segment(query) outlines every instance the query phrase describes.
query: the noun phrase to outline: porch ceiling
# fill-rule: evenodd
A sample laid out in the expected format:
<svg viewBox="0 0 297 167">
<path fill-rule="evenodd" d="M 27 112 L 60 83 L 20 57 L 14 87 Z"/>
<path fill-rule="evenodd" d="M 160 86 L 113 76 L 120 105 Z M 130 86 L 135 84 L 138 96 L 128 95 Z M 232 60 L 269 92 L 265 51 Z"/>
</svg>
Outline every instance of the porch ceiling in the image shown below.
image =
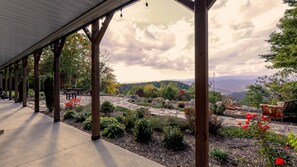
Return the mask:
<svg viewBox="0 0 297 167">
<path fill-rule="evenodd" d="M 20 0 L 0 0 L 0 68 L 3 68 L 8 65 L 21 58 L 30 54 L 36 50 L 80 28 L 95 19 L 103 16 L 112 11 L 139 0 Z"/>
</svg>

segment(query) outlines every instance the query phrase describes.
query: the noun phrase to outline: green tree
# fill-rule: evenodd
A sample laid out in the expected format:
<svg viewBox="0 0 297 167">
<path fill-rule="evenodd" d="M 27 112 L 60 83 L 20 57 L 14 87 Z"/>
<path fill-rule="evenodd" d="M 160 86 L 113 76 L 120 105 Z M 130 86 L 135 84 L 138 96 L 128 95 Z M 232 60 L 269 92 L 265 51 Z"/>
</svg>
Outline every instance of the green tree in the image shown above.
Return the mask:
<svg viewBox="0 0 297 167">
<path fill-rule="evenodd" d="M 74 87 L 80 87 L 89 90 L 91 87 L 91 44 L 89 40 L 85 34 L 79 33 L 73 33 L 67 37 L 61 55 L 60 62 L 61 60 L 61 65 L 60 69 L 61 73 L 61 88 Z M 116 81 L 116 77 L 113 73 L 113 70 L 110 65 L 109 61 L 108 52 L 104 50 L 104 51 L 100 53 L 100 89 L 102 91 L 109 94 L 113 94 L 117 92 L 118 84 Z M 40 70 L 41 80 L 43 80 L 46 75 L 53 75 L 53 70 L 54 56 L 50 46 L 43 49 L 40 64 Z"/>
<path fill-rule="evenodd" d="M 290 6 L 285 12 L 284 17 L 280 19 L 278 26 L 279 30 L 276 31 L 271 34 L 269 39 L 267 42 L 271 45 L 270 52 L 264 55 L 260 55 L 261 58 L 265 59 L 266 62 L 270 62 L 272 64 L 267 68 L 274 69 L 278 69 L 279 71 L 273 75 L 268 77 L 266 76 L 260 78 L 260 82 L 271 92 L 271 103 L 275 103 L 279 100 L 291 100 L 297 98 L 297 87 L 296 81 L 292 80 L 290 76 L 294 76 L 297 72 L 297 10 L 297 5 L 296 0 L 284 0 L 284 3 L 286 3 Z"/>
<path fill-rule="evenodd" d="M 260 55 L 261 58 L 265 59 L 266 62 L 270 62 L 273 64 L 268 68 L 280 69 L 288 73 L 296 73 L 297 71 L 297 15 L 297 6 L 296 1 L 292 1 L 286 0 L 285 3 L 290 3 L 291 7 L 285 11 L 285 13 L 284 17 L 280 19 L 278 26 L 279 30 L 275 32 L 274 32 L 270 35 L 270 39 L 267 42 L 271 44 L 270 53 L 265 55 Z"/>
<path fill-rule="evenodd" d="M 166 99 L 173 100 L 174 100 L 178 92 L 178 88 L 177 85 L 172 82 L 170 82 L 164 89 L 162 93 L 162 97 Z"/>
<path fill-rule="evenodd" d="M 153 97 L 153 98 L 157 97 L 157 93 L 158 89 L 153 85 L 152 84 L 148 84 L 143 87 L 144 95 L 146 97 Z"/>
<path fill-rule="evenodd" d="M 109 61 L 110 61 L 109 54 L 106 50 L 102 50 L 104 51 L 100 52 L 100 64 L 99 68 L 100 72 L 100 87 L 102 92 L 109 94 L 113 94 L 117 93 L 119 85 L 117 82 L 116 77 L 113 73 L 114 70 L 111 67 Z"/>
<path fill-rule="evenodd" d="M 243 98 L 243 103 L 251 106 L 259 108 L 261 103 L 267 103 L 269 96 L 269 92 L 266 88 L 259 84 L 255 84 L 253 85 L 249 85 L 247 88 L 248 90 L 244 99 Z"/>
</svg>

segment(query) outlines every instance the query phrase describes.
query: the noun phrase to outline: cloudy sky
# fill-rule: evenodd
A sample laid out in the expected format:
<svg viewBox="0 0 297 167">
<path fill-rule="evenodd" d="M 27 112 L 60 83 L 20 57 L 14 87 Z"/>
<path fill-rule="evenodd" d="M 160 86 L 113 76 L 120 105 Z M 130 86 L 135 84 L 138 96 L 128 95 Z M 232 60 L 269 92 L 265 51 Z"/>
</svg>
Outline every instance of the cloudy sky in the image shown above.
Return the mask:
<svg viewBox="0 0 297 167">
<path fill-rule="evenodd" d="M 109 53 L 117 80 L 121 83 L 130 82 L 152 81 L 170 79 L 194 79 L 194 20 L 193 13 L 173 0 L 148 0 L 149 8 L 145 8 L 145 0 L 143 0 L 132 6 L 123 9 L 123 17 L 120 17 L 120 12 L 116 13 L 102 41 L 101 48 L 106 49 Z M 282 4 L 282 0 L 218 0 L 209 12 L 209 75 L 215 74 L 216 76 L 255 75 L 266 75 L 274 72 L 265 68 L 266 63 L 258 55 L 269 52 L 269 45 L 265 40 L 269 39 L 269 34 L 277 29 L 276 26 L 280 18 L 282 17 L 287 6 Z"/>
</svg>

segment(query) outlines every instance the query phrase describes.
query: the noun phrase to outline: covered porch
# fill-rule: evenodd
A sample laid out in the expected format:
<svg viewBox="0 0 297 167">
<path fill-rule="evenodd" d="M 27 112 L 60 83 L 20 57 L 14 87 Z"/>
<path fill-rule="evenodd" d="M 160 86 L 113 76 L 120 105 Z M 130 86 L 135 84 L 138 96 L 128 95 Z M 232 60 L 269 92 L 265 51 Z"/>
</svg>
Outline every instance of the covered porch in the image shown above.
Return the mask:
<svg viewBox="0 0 297 167">
<path fill-rule="evenodd" d="M 67 35 L 82 29 L 88 37 L 92 44 L 91 50 L 92 66 L 92 121 L 93 123 L 91 140 L 98 140 L 100 136 L 100 129 L 99 125 L 100 117 L 100 90 L 99 61 L 100 43 L 109 24 L 115 12 L 139 0 L 122 0 L 118 1 L 106 0 L 92 0 L 77 2 L 66 0 L 65 1 L 41 2 L 26 1 L 25 6 L 19 7 L 25 2 L 13 3 L 4 0 L 0 7 L 0 15 L 3 19 L 0 29 L 0 81 L 1 90 L 8 91 L 9 99 L 19 103 L 18 84 L 19 66 L 22 65 L 22 106 L 5 101 L 0 101 L 0 129 L 5 128 L 5 135 L 2 135 L 0 140 L 1 160 L 0 165 L 15 166 L 68 166 L 72 165 L 77 166 L 107 166 L 155 166 L 155 163 L 101 140 L 97 141 L 91 141 L 89 135 L 66 125 L 60 122 L 60 65 L 60 57 Z M 195 84 L 196 130 L 196 166 L 208 166 L 208 58 L 208 11 L 216 0 L 175 0 L 195 12 Z M 54 56 L 54 121 L 48 117 L 38 114 L 39 110 L 39 63 L 42 50 L 45 46 L 50 46 Z M 27 78 L 28 58 L 30 54 L 34 56 L 35 113 L 27 108 L 26 94 L 27 90 Z M 16 93 L 12 100 L 12 90 L 13 86 Z M 12 80 L 16 82 L 12 86 Z"/>
<path fill-rule="evenodd" d="M 89 166 L 112 167 L 130 167 L 134 166 L 151 167 L 161 167 L 163 166 L 151 160 L 150 160 L 103 140 L 90 140 L 89 134 L 66 124 L 61 122 L 53 123 L 52 118 L 40 113 L 36 113 L 32 110 L 28 108 L 23 108 L 22 105 L 8 101 L 0 100 L 0 126 L 5 128 L 4 134 L 0 136 L 0 167 L 23 166 L 73 166 Z"/>
</svg>

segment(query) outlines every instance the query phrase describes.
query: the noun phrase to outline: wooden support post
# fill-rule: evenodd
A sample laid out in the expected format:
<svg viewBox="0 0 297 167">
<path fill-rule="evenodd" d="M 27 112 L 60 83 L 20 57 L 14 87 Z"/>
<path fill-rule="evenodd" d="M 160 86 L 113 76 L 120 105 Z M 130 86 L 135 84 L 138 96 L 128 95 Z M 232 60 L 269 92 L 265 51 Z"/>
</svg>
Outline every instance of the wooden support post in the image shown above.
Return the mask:
<svg viewBox="0 0 297 167">
<path fill-rule="evenodd" d="M 13 67 L 9 66 L 9 100 L 12 100 L 12 68 Z"/>
<path fill-rule="evenodd" d="M 60 120 L 60 57 L 66 38 L 67 37 L 62 37 L 62 38 L 58 40 L 53 43 L 52 48 L 54 55 L 54 122 L 59 122 Z"/>
<path fill-rule="evenodd" d="M 26 107 L 27 105 L 26 100 L 27 102 L 27 57 L 26 57 L 22 59 L 23 69 L 23 74 L 22 79 L 23 83 L 22 88 L 22 92 L 23 96 L 22 94 L 23 107 Z"/>
<path fill-rule="evenodd" d="M 92 52 L 91 56 L 92 62 L 91 61 L 92 71 L 92 81 L 91 79 L 92 85 L 92 89 L 91 87 L 92 95 L 92 134 L 91 138 L 92 140 L 96 140 L 100 138 L 100 73 L 99 66 L 100 62 L 99 58 L 100 52 L 100 48 L 99 46 L 111 20 L 114 14 L 114 12 L 112 12 L 105 17 L 105 20 L 100 30 L 99 21 L 97 18 L 92 24 L 92 32 L 90 32 L 87 28 L 87 27 L 83 28 L 84 31 L 90 40 L 92 44 Z"/>
<path fill-rule="evenodd" d="M 19 97 L 18 90 L 18 62 L 16 62 L 15 64 L 14 73 L 15 71 L 14 75 L 15 79 L 14 78 L 15 82 L 15 100 L 14 98 L 16 104 L 18 101 L 18 95 Z"/>
<path fill-rule="evenodd" d="M 34 99 L 35 101 L 34 106 L 35 112 L 39 112 L 39 99 L 40 101 L 39 96 L 39 63 L 42 52 L 42 49 L 39 50 L 34 53 Z"/>
<path fill-rule="evenodd" d="M 0 71 L 0 90 L 1 88 L 3 92 L 3 76 L 2 78 L 3 74 L 2 76 L 2 71 Z"/>
<path fill-rule="evenodd" d="M 92 59 L 91 66 L 92 66 L 91 81 L 92 89 L 91 87 L 92 95 L 92 134 L 91 138 L 92 140 L 96 140 L 100 138 L 100 92 L 99 85 L 100 87 L 99 66 L 99 53 L 100 55 L 99 43 L 93 40 L 92 42 L 92 46 L 91 53 L 92 51 L 91 58 Z M 97 18 L 92 24 L 92 38 L 96 37 L 99 33 L 99 21 Z"/>
<path fill-rule="evenodd" d="M 209 151 L 209 145 L 208 122 L 208 112 L 209 108 L 208 103 L 208 19 L 207 0 L 196 0 L 195 3 L 195 64 L 195 103 L 196 131 L 195 138 L 196 136 L 195 148 L 196 152 L 195 157 L 196 163 L 196 167 L 209 167 L 208 155 Z"/>
<path fill-rule="evenodd" d="M 8 81 L 7 74 L 7 69 L 5 69 L 4 73 L 5 77 L 4 82 L 5 89 L 4 87 L 5 95 L 5 100 L 7 96 L 8 85 L 8 83 L 7 79 Z"/>
</svg>

